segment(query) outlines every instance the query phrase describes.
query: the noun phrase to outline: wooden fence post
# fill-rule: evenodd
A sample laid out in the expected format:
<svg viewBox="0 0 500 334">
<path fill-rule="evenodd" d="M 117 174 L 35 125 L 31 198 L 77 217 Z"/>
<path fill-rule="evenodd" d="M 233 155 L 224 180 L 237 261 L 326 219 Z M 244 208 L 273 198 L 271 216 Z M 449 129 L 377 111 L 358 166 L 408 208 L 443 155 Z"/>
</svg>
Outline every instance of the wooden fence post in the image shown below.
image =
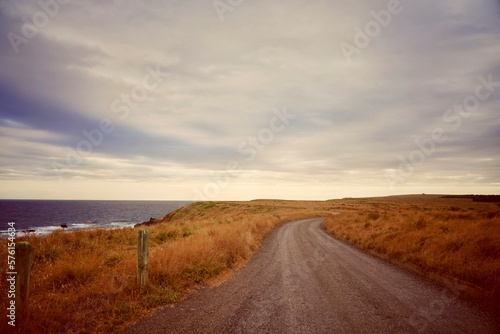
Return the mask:
<svg viewBox="0 0 500 334">
<path fill-rule="evenodd" d="M 137 282 L 140 288 L 145 287 L 148 283 L 148 234 L 147 230 L 138 230 L 138 245 L 137 252 L 138 250 L 137 259 Z"/>
<path fill-rule="evenodd" d="M 15 263 L 17 275 L 16 276 L 16 293 L 15 297 L 16 303 L 16 317 L 19 322 L 23 322 L 26 318 L 28 314 L 28 302 L 30 279 L 32 263 L 32 251 L 33 249 L 31 244 L 27 242 L 20 242 L 15 245 Z"/>
</svg>

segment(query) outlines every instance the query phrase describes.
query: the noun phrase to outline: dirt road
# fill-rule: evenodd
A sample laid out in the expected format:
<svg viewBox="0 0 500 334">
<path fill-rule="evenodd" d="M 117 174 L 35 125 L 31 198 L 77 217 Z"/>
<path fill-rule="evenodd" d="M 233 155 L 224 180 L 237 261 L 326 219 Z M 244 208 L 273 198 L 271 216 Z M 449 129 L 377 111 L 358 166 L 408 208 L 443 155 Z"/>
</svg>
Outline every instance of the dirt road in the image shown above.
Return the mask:
<svg viewBox="0 0 500 334">
<path fill-rule="evenodd" d="M 500 333 L 500 328 L 491 315 L 464 300 L 460 292 L 452 286 L 444 288 L 408 273 L 333 238 L 321 229 L 321 219 L 308 219 L 287 223 L 276 229 L 265 239 L 261 248 L 246 266 L 229 280 L 218 287 L 207 288 L 171 308 L 167 308 L 128 329 L 124 333 L 380 333 Z"/>
</svg>

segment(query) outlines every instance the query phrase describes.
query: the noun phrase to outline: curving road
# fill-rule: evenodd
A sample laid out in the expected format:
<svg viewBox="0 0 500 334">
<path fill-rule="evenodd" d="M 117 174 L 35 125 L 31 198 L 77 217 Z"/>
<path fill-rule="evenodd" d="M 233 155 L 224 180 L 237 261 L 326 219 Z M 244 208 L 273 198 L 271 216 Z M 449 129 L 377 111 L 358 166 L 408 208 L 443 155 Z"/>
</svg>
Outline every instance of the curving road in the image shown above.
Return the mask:
<svg viewBox="0 0 500 334">
<path fill-rule="evenodd" d="M 128 329 L 123 333 L 447 333 L 500 333 L 500 327 L 493 316 L 466 302 L 454 287 L 442 288 L 335 239 L 321 229 L 322 219 L 307 219 L 287 223 L 274 230 L 264 241 L 261 248 L 246 266 L 222 285 L 205 289 L 170 308 L 166 308 Z"/>
</svg>

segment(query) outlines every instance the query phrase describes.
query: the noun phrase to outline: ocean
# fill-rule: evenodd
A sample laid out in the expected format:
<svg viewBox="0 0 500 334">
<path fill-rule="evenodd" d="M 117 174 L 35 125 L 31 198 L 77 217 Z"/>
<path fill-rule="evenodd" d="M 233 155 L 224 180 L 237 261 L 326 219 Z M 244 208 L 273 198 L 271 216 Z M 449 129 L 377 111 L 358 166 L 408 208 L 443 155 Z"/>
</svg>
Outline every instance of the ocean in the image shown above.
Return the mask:
<svg viewBox="0 0 500 334">
<path fill-rule="evenodd" d="M 15 228 L 18 235 L 22 235 L 29 231 L 38 235 L 45 235 L 57 230 L 61 230 L 63 224 L 68 226 L 64 230 L 70 231 L 94 228 L 105 228 L 109 229 L 133 227 L 135 224 L 147 221 L 151 218 L 161 217 L 174 210 L 192 202 L 188 201 L 114 201 L 92 200 L 0 200 L 0 235 L 5 236 L 10 222 L 15 222 Z"/>
</svg>

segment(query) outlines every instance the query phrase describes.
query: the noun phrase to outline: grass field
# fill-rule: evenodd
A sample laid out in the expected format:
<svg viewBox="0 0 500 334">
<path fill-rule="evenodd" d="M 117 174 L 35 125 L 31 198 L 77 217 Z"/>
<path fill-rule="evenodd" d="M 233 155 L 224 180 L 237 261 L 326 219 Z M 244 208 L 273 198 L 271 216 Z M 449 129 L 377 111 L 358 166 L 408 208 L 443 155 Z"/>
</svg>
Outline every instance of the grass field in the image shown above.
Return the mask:
<svg viewBox="0 0 500 334">
<path fill-rule="evenodd" d="M 34 246 L 34 263 L 32 273 L 30 304 L 30 320 L 26 326 L 18 329 L 19 333 L 112 333 L 160 307 L 177 301 L 201 284 L 218 282 L 246 263 L 268 232 L 281 223 L 299 218 L 326 217 L 325 228 L 337 237 L 385 257 L 396 263 L 439 277 L 457 278 L 481 289 L 489 296 L 500 296 L 500 209 L 496 203 L 480 203 L 467 199 L 447 199 L 429 195 L 378 198 L 308 201 L 259 200 L 246 202 L 198 202 L 177 210 L 158 220 L 158 224 L 140 227 L 149 231 L 150 245 L 149 270 L 150 285 L 141 291 L 136 284 L 136 257 L 137 229 L 84 231 L 71 233 L 57 232 L 45 237 L 22 237 L 16 241 L 28 241 Z M 3 240 L 0 250 L 1 273 L 6 272 L 7 248 Z M 1 291 L 7 291 L 7 282 L 4 274 L 0 283 Z M 6 292 L 0 296 L 1 305 L 7 305 Z M 7 332 L 6 322 L 1 322 L 0 333 Z M 6 308 L 2 307 L 1 317 L 5 319 Z M 338 210 L 341 215 L 331 215 Z"/>
<path fill-rule="evenodd" d="M 365 199 L 346 199 L 341 201 L 342 215 L 328 217 L 324 224 L 327 230 L 337 237 L 371 251 L 398 264 L 418 271 L 432 278 L 454 280 L 482 290 L 487 295 L 494 298 L 500 298 L 500 207 L 494 203 L 473 202 L 471 199 L 449 198 L 433 195 L 418 195 Z"/>
<path fill-rule="evenodd" d="M 71 233 L 57 232 L 45 237 L 19 237 L 17 241 L 28 241 L 34 246 L 34 260 L 30 291 L 30 320 L 25 327 L 17 327 L 18 333 L 107 333 L 119 331 L 122 327 L 159 307 L 179 300 L 200 283 L 229 276 L 231 272 L 244 264 L 259 246 L 262 239 L 276 225 L 294 219 L 328 215 L 329 204 L 324 202 L 252 201 L 248 202 L 199 202 L 180 209 L 166 216 L 156 225 L 140 227 L 149 231 L 150 254 L 149 259 L 149 273 L 150 285 L 141 291 L 136 285 L 137 229 L 84 231 Z M 7 305 L 7 282 L 5 277 L 7 256 L 7 245 L 2 241 L 0 252 L 2 278 L 0 284 L 2 293 L 0 297 L 1 305 Z M 6 321 L 1 320 L 0 333 L 10 332 L 11 328 L 7 328 Z M 2 307 L 1 317 L 6 320 L 6 307 Z"/>
</svg>

